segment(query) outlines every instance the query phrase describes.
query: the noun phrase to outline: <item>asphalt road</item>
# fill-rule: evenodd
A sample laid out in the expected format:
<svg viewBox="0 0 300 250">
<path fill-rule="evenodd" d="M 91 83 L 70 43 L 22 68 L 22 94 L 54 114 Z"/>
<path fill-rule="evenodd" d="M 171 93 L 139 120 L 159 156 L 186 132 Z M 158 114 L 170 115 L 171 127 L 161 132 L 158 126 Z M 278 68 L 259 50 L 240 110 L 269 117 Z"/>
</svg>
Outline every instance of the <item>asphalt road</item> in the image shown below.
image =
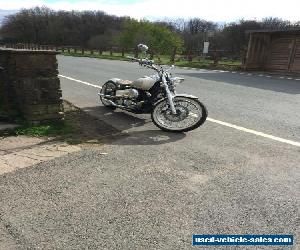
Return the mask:
<svg viewBox="0 0 300 250">
<path fill-rule="evenodd" d="M 299 239 L 299 215 L 300 147 L 291 145 L 208 121 L 199 129 L 183 134 L 164 133 L 153 125 L 147 115 L 134 115 L 118 110 L 111 112 L 99 105 L 96 88 L 61 77 L 63 97 L 128 135 L 112 141 L 99 150 L 85 150 L 0 177 L 1 189 L 1 223 L 17 246 L 21 248 L 60 249 L 195 249 L 191 244 L 192 234 L 292 234 Z M 198 70 L 176 69 L 175 73 L 185 77 L 186 81 L 179 87 L 178 91 L 196 95 L 206 104 L 211 118 L 300 143 L 300 81 L 253 75 L 242 75 L 235 73 Z M 59 74 L 101 86 L 108 78 L 119 77 L 130 79 L 149 74 L 149 70 L 141 69 L 136 64 L 124 62 L 59 56 Z M 299 249 L 296 244 L 292 247 L 245 247 L 239 248 L 229 247 L 225 249 Z"/>
</svg>

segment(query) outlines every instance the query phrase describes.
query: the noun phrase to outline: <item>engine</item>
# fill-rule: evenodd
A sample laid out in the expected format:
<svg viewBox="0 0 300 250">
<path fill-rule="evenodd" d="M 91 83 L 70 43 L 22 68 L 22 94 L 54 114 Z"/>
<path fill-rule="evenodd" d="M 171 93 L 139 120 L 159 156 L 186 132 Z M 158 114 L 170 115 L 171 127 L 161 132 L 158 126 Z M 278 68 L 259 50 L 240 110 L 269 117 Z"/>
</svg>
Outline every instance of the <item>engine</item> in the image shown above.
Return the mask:
<svg viewBox="0 0 300 250">
<path fill-rule="evenodd" d="M 116 96 L 117 98 L 132 99 L 137 99 L 139 96 L 139 91 L 135 89 L 127 89 L 123 90 L 117 90 L 116 92 Z"/>
<path fill-rule="evenodd" d="M 139 91 L 135 89 L 130 88 L 130 89 L 117 90 L 116 93 L 116 98 L 115 102 L 119 105 L 132 109 L 134 109 L 138 107 L 138 103 L 137 99 L 139 98 Z"/>
</svg>

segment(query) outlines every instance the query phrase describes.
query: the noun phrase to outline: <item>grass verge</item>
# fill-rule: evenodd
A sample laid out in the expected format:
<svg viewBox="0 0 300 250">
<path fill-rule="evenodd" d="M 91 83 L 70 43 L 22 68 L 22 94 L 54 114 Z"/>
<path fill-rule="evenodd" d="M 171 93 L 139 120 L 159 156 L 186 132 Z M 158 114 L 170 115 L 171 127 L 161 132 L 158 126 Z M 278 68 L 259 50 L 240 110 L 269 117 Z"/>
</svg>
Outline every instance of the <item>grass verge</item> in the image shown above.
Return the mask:
<svg viewBox="0 0 300 250">
<path fill-rule="evenodd" d="M 175 61 L 174 63 L 170 62 L 170 57 L 166 55 L 162 55 L 158 60 L 158 57 L 154 57 L 154 61 L 156 62 L 160 61 L 160 64 L 164 64 L 169 65 L 174 64 L 175 66 L 182 67 L 186 67 L 204 69 L 209 69 L 230 70 L 241 70 L 242 66 L 240 61 L 224 60 L 218 62 L 218 64 L 214 64 L 213 60 L 205 59 L 204 59 L 189 61 L 182 59 Z M 115 53 L 112 55 L 108 54 L 110 53 L 105 52 L 101 55 L 96 53 L 92 54 L 90 54 L 87 50 L 84 54 L 72 52 L 68 53 L 69 52 L 60 53 L 63 55 L 68 56 L 81 57 L 85 57 L 103 59 L 114 60 L 127 61 L 129 60 L 125 57 L 131 55 L 132 57 L 132 54 L 125 54 L 123 58 L 121 54 L 122 53 Z"/>
<path fill-rule="evenodd" d="M 58 136 L 67 135 L 72 133 L 73 129 L 72 125 L 65 121 L 61 121 L 63 122 L 56 123 L 40 124 L 42 125 L 23 124 L 19 127 L 13 130 L 12 133 L 16 135 L 38 136 Z"/>
<path fill-rule="evenodd" d="M 64 100 L 63 103 L 65 115 L 64 120 L 56 123 L 53 122 L 51 123 L 36 125 L 27 123 L 19 123 L 20 126 L 16 128 L 3 131 L 0 132 L 0 136 L 6 137 L 9 136 L 15 136 L 22 135 L 34 137 L 47 137 L 52 140 L 63 141 L 69 144 L 79 144 L 87 146 L 97 145 L 102 144 L 106 141 L 110 141 L 115 136 L 120 137 L 120 132 L 104 122 L 90 115 L 79 108 L 78 108 L 71 103 Z"/>
</svg>

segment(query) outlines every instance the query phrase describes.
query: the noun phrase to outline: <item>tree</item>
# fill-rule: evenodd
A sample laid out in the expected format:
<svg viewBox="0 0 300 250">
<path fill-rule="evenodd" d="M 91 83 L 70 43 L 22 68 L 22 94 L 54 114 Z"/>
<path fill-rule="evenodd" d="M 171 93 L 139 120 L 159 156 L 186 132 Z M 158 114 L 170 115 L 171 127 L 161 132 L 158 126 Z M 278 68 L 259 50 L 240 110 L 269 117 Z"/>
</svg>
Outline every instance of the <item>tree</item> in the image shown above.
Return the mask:
<svg viewBox="0 0 300 250">
<path fill-rule="evenodd" d="M 7 42 L 20 43 L 34 43 L 43 44 L 66 45 L 87 46 L 91 38 L 99 35 L 106 36 L 112 30 L 118 34 L 123 26 L 123 22 L 128 18 L 108 15 L 101 11 L 55 11 L 45 7 L 36 7 L 29 9 L 23 9 L 17 13 L 6 17 L 1 28 L 1 35 Z"/>
<path fill-rule="evenodd" d="M 272 17 L 267 17 L 269 18 L 264 18 L 261 23 L 262 28 L 265 29 L 278 30 L 287 29 L 291 27 L 292 25 L 290 21 L 281 19 L 280 18 Z"/>
<path fill-rule="evenodd" d="M 169 54 L 173 52 L 175 48 L 179 50 L 182 48 L 183 42 L 181 37 L 177 33 L 173 32 L 167 27 L 164 25 L 160 25 L 146 21 L 137 21 L 132 19 L 127 21 L 121 34 L 119 38 L 119 43 L 123 48 L 127 49 L 131 48 L 135 48 L 137 44 L 141 43 L 145 43 L 149 46 L 152 53 L 159 54 Z"/>
</svg>

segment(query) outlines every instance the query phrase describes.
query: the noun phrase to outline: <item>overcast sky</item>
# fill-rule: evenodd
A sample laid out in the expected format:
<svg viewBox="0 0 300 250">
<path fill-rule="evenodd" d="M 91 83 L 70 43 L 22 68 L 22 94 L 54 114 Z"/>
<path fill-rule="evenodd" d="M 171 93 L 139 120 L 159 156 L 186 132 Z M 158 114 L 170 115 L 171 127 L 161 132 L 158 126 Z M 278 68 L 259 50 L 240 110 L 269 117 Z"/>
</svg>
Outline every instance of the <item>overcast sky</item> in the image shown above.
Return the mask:
<svg viewBox="0 0 300 250">
<path fill-rule="evenodd" d="M 292 21 L 300 21 L 300 0 L 238 0 L 150 0 L 0 0 L 0 9 L 8 10 L 15 9 L 26 8 L 45 5 L 56 10 L 60 9 L 69 10 L 102 10 L 108 13 L 121 16 L 125 15 L 137 18 L 161 19 L 165 17 L 184 17 L 182 18 L 198 17 L 212 21 L 221 22 L 226 22 L 235 21 L 241 19 L 255 19 L 259 20 L 265 17 L 278 17 Z"/>
</svg>

